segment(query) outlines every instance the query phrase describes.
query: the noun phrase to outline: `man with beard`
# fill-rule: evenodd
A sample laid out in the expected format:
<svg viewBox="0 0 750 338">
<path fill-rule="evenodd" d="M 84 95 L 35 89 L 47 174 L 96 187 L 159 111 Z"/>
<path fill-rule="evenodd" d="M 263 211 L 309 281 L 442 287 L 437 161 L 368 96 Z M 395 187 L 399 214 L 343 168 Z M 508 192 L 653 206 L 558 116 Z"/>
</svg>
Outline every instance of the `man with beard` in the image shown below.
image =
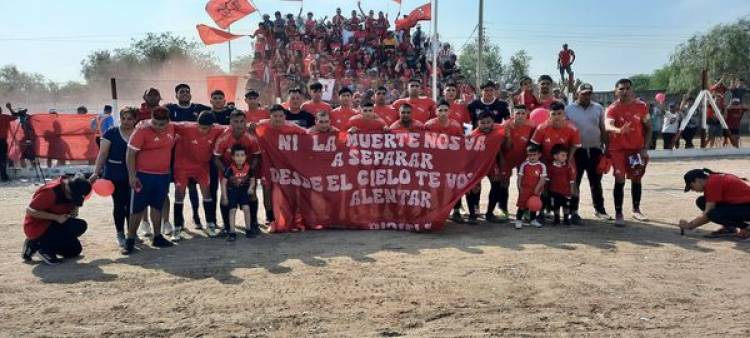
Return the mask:
<svg viewBox="0 0 750 338">
<path fill-rule="evenodd" d="M 500 100 L 496 97 L 496 84 L 490 80 L 481 85 L 481 96 L 470 103 L 468 107 L 471 117 L 472 125 L 476 128 L 479 116 L 484 112 L 488 112 L 493 116 L 495 123 L 501 123 L 510 117 L 510 113 L 507 102 Z"/>
</svg>

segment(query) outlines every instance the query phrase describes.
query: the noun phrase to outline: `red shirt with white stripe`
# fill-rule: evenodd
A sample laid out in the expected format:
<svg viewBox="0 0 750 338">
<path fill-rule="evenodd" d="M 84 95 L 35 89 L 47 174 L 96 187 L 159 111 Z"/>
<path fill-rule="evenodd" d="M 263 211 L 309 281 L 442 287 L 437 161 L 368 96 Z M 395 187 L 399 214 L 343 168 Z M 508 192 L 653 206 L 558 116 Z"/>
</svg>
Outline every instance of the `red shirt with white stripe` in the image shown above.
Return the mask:
<svg viewBox="0 0 750 338">
<path fill-rule="evenodd" d="M 128 143 L 129 148 L 137 151 L 135 163 L 136 171 L 151 174 L 168 174 L 170 169 L 171 151 L 176 141 L 174 125 L 168 123 L 163 130 L 159 131 L 155 130 L 150 124 L 150 122 L 146 122 L 135 129 Z"/>
</svg>

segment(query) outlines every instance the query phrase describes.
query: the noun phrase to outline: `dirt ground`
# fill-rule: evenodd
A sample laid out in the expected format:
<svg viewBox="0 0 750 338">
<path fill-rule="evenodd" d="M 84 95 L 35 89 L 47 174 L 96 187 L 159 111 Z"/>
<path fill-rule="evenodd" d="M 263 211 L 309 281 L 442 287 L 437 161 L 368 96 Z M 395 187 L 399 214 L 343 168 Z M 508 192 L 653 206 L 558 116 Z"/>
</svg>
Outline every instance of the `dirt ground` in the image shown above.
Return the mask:
<svg viewBox="0 0 750 338">
<path fill-rule="evenodd" d="M 573 336 L 750 337 L 750 241 L 710 240 L 701 236 L 718 227 L 713 224 L 680 237 L 674 225 L 678 219 L 695 216 L 694 193 L 683 194 L 682 174 L 689 168 L 704 166 L 750 177 L 750 159 L 735 159 L 653 162 L 644 181 L 644 212 L 654 219 L 647 223 L 630 222 L 626 228 L 615 228 L 612 224 L 589 221 L 580 226 L 513 229 L 509 224 L 450 225 L 441 233 L 421 234 L 390 231 L 332 231 L 268 235 L 250 240 L 241 237 L 235 244 L 198 235 L 170 249 L 158 250 L 147 247 L 131 257 L 122 257 L 116 245 L 108 198 L 93 198 L 80 212 L 89 223 L 89 231 L 82 237 L 84 257 L 52 267 L 41 264 L 23 264 L 20 254 L 23 237 L 20 222 L 34 186 L 20 183 L 0 186 L 0 229 L 6 236 L 0 243 L 0 337 L 62 336 L 83 337 L 235 336 L 326 337 Z M 584 181 L 582 216 L 594 216 Z M 612 212 L 612 178 L 607 176 L 604 184 L 607 207 Z M 626 187 L 626 206 L 631 201 Z"/>
</svg>

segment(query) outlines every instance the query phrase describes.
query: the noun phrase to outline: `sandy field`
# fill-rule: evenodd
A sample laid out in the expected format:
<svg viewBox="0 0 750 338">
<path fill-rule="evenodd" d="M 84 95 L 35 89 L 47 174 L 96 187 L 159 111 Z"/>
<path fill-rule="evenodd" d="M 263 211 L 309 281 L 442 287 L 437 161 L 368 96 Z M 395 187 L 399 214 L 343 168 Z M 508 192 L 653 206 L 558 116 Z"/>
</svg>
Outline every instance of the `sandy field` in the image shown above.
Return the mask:
<svg viewBox="0 0 750 338">
<path fill-rule="evenodd" d="M 717 224 L 680 236 L 674 225 L 679 218 L 689 218 L 698 213 L 693 203 L 696 193 L 682 193 L 684 171 L 701 165 L 750 177 L 750 158 L 684 161 L 653 161 L 645 178 L 643 211 L 653 219 L 647 223 L 629 222 L 627 228 L 616 228 L 610 223 L 588 221 L 579 226 L 513 229 L 510 224 L 450 225 L 440 233 L 420 234 L 390 231 L 332 231 L 267 235 L 251 240 L 240 237 L 235 244 L 197 234 L 173 248 L 160 250 L 147 247 L 130 257 L 121 256 L 115 242 L 110 199 L 95 197 L 84 206 L 80 215 L 89 221 L 89 230 L 82 238 L 85 256 L 52 267 L 41 264 L 23 264 L 20 254 L 23 237 L 20 220 L 35 186 L 21 183 L 0 186 L 0 229 L 5 237 L 0 243 L 0 337 L 163 337 L 224 337 L 235 336 L 262 337 L 436 337 L 501 336 L 750 337 L 750 241 L 703 239 Z M 584 181 L 582 216 L 593 217 L 587 185 Z M 613 214 L 611 192 L 613 181 L 609 176 L 604 181 L 607 209 Z M 626 206 L 630 205 L 630 193 L 626 187 Z"/>
</svg>

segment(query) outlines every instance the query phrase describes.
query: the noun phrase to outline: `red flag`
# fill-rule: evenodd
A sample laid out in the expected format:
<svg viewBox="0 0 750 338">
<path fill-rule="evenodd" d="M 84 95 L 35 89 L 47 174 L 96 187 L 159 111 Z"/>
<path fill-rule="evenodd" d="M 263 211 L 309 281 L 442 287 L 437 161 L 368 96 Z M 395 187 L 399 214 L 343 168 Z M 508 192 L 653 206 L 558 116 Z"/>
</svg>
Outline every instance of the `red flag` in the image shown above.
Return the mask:
<svg viewBox="0 0 750 338">
<path fill-rule="evenodd" d="M 427 3 L 413 10 L 407 17 L 396 20 L 396 29 L 409 29 L 415 26 L 418 21 L 431 20 L 431 3 Z"/>
<path fill-rule="evenodd" d="M 400 5 L 401 5 L 401 0 L 393 0 Z"/>
<path fill-rule="evenodd" d="M 214 28 L 201 24 L 196 26 L 200 37 L 204 44 L 208 45 L 226 42 L 244 36 L 234 34 Z"/>
<path fill-rule="evenodd" d="M 234 22 L 249 14 L 254 12 L 257 10 L 246 0 L 210 0 L 207 4 L 205 8 L 207 12 L 220 28 L 226 29 Z"/>
<path fill-rule="evenodd" d="M 229 101 L 235 101 L 239 77 L 237 76 L 208 76 L 206 80 L 207 84 L 207 94 L 210 100 L 210 93 L 215 90 L 220 90 L 225 93 L 225 98 Z"/>
</svg>

